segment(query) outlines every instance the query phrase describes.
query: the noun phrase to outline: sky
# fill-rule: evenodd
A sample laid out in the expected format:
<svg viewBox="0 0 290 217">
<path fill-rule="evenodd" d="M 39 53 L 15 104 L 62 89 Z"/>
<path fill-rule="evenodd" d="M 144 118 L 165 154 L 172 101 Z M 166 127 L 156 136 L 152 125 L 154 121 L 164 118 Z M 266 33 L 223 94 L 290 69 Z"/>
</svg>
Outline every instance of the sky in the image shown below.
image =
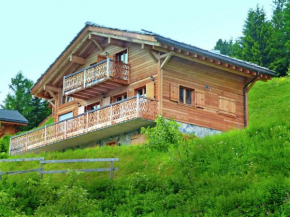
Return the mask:
<svg viewBox="0 0 290 217">
<path fill-rule="evenodd" d="M 20 71 L 28 78 L 35 82 L 53 62 L 84 26 L 87 20 L 105 26 L 138 31 L 142 29 L 148 30 L 176 40 L 209 50 L 213 49 L 218 39 L 227 39 L 240 37 L 247 14 L 250 8 L 254 8 L 258 5 L 264 7 L 269 19 L 272 12 L 272 0 L 209 0 L 205 1 L 191 0 L 181 0 L 177 1 L 169 0 L 156 0 L 138 1 L 134 0 L 122 1 L 112 0 L 108 1 L 88 0 L 48 0 L 44 1 L 34 0 L 0 0 L 0 105 L 5 98 L 9 91 L 8 87 L 13 77 Z"/>
</svg>

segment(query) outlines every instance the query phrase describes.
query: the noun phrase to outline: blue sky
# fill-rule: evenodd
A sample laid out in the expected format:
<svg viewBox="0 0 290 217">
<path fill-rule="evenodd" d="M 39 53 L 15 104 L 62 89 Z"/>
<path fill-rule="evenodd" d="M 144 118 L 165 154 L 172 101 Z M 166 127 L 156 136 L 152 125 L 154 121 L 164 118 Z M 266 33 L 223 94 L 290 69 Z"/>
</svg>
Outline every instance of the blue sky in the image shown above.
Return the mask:
<svg viewBox="0 0 290 217">
<path fill-rule="evenodd" d="M 22 71 L 24 75 L 35 82 L 40 76 L 64 49 L 84 25 L 85 21 L 90 21 L 107 26 L 132 30 L 139 30 L 144 29 L 152 31 L 179 41 L 185 42 L 199 47 L 205 49 L 212 49 L 219 38 L 225 39 L 241 37 L 242 28 L 248 12 L 249 8 L 255 8 L 257 4 L 264 7 L 269 18 L 271 16 L 272 0 L 218 0 L 199 1 L 195 0 L 163 1 L 151 0 L 143 1 L 117 1 L 113 0 L 109 1 L 85 0 L 80 1 L 66 0 L 49 0 L 45 1 L 29 0 L 24 1 L 6 0 L 0 0 L 0 26 L 1 30 L 0 39 L 0 104 L 4 99 L 8 92 L 8 86 L 11 82 L 11 78 L 15 76 L 17 72 Z"/>
</svg>

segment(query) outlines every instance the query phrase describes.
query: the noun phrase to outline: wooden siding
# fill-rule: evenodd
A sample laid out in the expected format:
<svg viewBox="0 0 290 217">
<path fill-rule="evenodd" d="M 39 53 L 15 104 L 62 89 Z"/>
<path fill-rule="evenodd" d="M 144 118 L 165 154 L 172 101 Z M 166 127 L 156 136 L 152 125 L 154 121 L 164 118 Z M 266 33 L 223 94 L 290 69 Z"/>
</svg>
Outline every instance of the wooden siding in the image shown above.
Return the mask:
<svg viewBox="0 0 290 217">
<path fill-rule="evenodd" d="M 130 64 L 129 85 L 125 86 L 118 87 L 105 93 L 105 97 L 113 97 L 122 93 L 127 93 L 127 97 L 131 97 L 135 95 L 135 90 L 141 87 L 146 87 L 147 83 L 151 83 L 150 88 L 150 98 L 159 99 L 159 95 L 160 95 L 158 90 L 159 86 L 158 77 L 158 65 L 151 57 L 146 50 L 141 49 L 141 45 L 131 43 L 127 43 L 128 47 L 120 47 L 113 45 L 107 45 L 105 50 L 101 51 L 96 47 L 92 44 L 91 52 L 86 58 L 86 62 L 84 65 L 80 65 L 68 74 L 81 70 L 97 62 L 100 55 L 104 56 L 106 52 L 109 53 L 109 57 L 113 59 L 115 54 L 127 49 L 128 54 L 128 63 Z M 73 112 L 74 116 L 78 115 L 78 107 L 77 103 L 79 102 L 82 106 L 86 106 L 93 103 L 97 102 L 101 102 L 103 98 L 101 95 L 85 100 L 76 99 L 75 101 L 63 104 L 61 102 L 62 92 L 59 92 L 57 101 L 56 106 L 54 110 L 55 117 L 55 121 L 58 121 L 58 117 L 63 114 L 70 112 Z M 154 86 L 150 78 L 152 75 L 154 79 Z M 62 85 L 63 81 L 59 81 L 59 85 Z"/>
<path fill-rule="evenodd" d="M 181 58 L 174 57 L 168 62 L 163 70 L 163 95 L 162 104 L 163 108 L 162 113 L 165 118 L 173 118 L 178 121 L 191 124 L 210 128 L 223 131 L 235 128 L 244 128 L 244 106 L 243 89 L 245 82 L 245 78 L 241 76 L 233 74 L 207 66 L 180 59 Z M 177 86 L 183 86 L 194 90 L 195 97 L 195 104 L 189 105 L 179 103 L 176 95 L 172 95 L 176 90 Z M 223 97 L 235 101 L 236 113 L 235 117 L 231 117 L 219 114 L 219 97 Z"/>
</svg>

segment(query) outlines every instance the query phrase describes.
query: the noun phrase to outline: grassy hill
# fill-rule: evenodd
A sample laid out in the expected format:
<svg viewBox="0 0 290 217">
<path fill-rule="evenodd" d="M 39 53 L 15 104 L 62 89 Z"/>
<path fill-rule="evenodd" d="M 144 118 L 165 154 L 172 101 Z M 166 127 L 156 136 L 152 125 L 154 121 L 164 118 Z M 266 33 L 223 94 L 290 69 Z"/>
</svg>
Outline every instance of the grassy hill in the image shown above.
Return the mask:
<svg viewBox="0 0 290 217">
<path fill-rule="evenodd" d="M 105 157 L 117 157 L 121 160 L 115 164 L 120 170 L 114 173 L 115 177 L 113 182 L 109 181 L 109 173 L 62 174 L 46 175 L 43 180 L 39 180 L 39 174 L 32 174 L 4 177 L 0 185 L 0 216 L 22 215 L 51 216 L 178 216 L 290 216 L 290 210 L 290 115 L 290 78 L 278 78 L 266 83 L 258 82 L 251 91 L 249 97 L 250 126 L 244 130 L 236 130 L 203 139 L 190 139 L 186 140 L 180 150 L 182 164 L 171 157 L 177 157 L 175 149 L 171 147 L 170 152 L 162 152 L 152 151 L 144 146 L 132 146 L 93 148 L 71 151 L 46 153 L 38 154 L 46 159 L 94 158 Z M 39 164 L 29 163 L 16 163 L 12 164 L 0 163 L 0 170 L 17 170 L 37 168 Z M 65 169 L 103 167 L 107 164 L 83 164 L 53 165 L 44 167 L 48 169 Z M 29 154 L 24 157 L 35 157 L 35 155 Z"/>
</svg>

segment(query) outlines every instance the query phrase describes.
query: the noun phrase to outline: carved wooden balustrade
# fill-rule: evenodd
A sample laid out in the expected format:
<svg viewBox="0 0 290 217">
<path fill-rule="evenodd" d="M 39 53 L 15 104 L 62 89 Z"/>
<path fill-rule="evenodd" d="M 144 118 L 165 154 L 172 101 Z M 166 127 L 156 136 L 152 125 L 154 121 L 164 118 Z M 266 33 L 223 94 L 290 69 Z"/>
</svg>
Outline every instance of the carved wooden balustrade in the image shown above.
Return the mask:
<svg viewBox="0 0 290 217">
<path fill-rule="evenodd" d="M 10 138 L 10 155 L 12 155 L 24 152 L 45 146 L 60 141 L 67 139 L 71 137 L 77 136 L 106 127 L 107 127 L 137 118 L 142 118 L 151 120 L 155 119 L 158 112 L 158 101 L 156 100 L 137 95 L 128 99 L 105 106 L 96 110 L 90 111 L 66 120 L 59 122 L 15 136 Z"/>
<path fill-rule="evenodd" d="M 128 82 L 129 76 L 129 65 L 122 62 L 111 61 L 109 58 L 101 62 L 95 64 L 91 66 L 64 77 L 63 86 L 64 94 L 68 95 L 90 87 L 99 83 L 109 80 Z"/>
</svg>

